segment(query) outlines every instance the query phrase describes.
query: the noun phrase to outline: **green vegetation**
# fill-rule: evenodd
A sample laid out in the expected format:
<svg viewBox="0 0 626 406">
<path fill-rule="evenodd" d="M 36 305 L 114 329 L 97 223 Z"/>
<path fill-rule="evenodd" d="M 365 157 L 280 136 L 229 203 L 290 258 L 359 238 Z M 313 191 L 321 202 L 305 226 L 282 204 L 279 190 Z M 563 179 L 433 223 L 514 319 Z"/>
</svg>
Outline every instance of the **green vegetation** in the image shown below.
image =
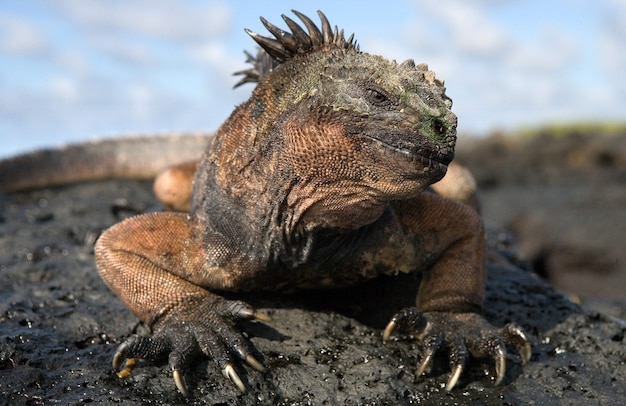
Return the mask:
<svg viewBox="0 0 626 406">
<path fill-rule="evenodd" d="M 559 123 L 538 127 L 523 127 L 518 130 L 513 132 L 512 134 L 521 138 L 533 138 L 538 136 L 561 137 L 569 136 L 575 134 L 591 134 L 601 136 L 613 136 L 626 134 L 626 122 L 616 122 L 589 122 L 567 123 Z"/>
</svg>

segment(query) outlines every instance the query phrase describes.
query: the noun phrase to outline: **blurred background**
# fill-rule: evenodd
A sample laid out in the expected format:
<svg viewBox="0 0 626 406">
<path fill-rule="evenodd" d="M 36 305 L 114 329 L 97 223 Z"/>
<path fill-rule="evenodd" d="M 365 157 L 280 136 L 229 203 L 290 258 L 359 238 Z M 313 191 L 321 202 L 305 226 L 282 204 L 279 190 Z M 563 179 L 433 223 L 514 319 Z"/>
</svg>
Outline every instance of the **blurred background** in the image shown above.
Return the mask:
<svg viewBox="0 0 626 406">
<path fill-rule="evenodd" d="M 488 226 L 510 229 L 517 240 L 524 260 L 576 300 L 614 299 L 626 304 L 626 96 L 626 3 L 622 0 L 525 0 L 437 0 L 398 1 L 381 6 L 380 1 L 340 2 L 335 0 L 251 2 L 138 0 L 54 0 L 1 0 L 0 11 L 0 157 L 76 141 L 127 134 L 179 131 L 215 130 L 238 104 L 250 96 L 251 84 L 232 90 L 238 79 L 232 73 L 246 68 L 244 50 L 255 50 L 254 42 L 243 32 L 244 27 L 265 35 L 259 15 L 284 28 L 280 15 L 295 8 L 318 21 L 315 10 L 322 9 L 332 24 L 355 34 L 362 50 L 400 61 L 409 58 L 426 63 L 445 81 L 459 119 L 458 159 L 476 174 L 482 191 L 483 215 Z"/>
</svg>

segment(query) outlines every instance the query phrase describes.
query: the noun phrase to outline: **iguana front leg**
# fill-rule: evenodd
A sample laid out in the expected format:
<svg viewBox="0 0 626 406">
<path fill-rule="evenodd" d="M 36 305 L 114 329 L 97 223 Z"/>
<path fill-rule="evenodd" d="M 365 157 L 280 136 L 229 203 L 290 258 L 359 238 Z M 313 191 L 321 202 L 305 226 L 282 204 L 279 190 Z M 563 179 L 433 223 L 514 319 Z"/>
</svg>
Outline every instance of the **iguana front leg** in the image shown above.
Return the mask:
<svg viewBox="0 0 626 406">
<path fill-rule="evenodd" d="M 268 320 L 268 317 L 241 301 L 229 301 L 201 287 L 227 288 L 231 282 L 227 271 L 208 265 L 211 249 L 224 251 L 224 247 L 205 247 L 190 215 L 178 213 L 153 213 L 127 219 L 105 231 L 96 244 L 95 251 L 98 269 L 105 282 L 124 302 L 135 315 L 153 329 L 152 337 L 132 336 L 119 346 L 112 364 L 121 377 L 128 376 L 134 364 L 134 357 L 155 361 L 167 357 L 177 386 L 183 395 L 187 396 L 188 392 L 181 372 L 193 356 L 200 352 L 213 359 L 221 371 L 244 392 L 246 387 L 235 371 L 235 356 L 245 361 L 253 368 L 263 372 L 263 367 L 253 354 L 255 350 L 234 327 L 233 322 L 239 319 L 253 319 Z"/>
<path fill-rule="evenodd" d="M 404 214 L 401 218 L 402 226 L 409 235 L 413 234 L 422 255 L 431 256 L 435 253 L 439 253 L 432 267 L 424 272 L 414 308 L 405 309 L 394 315 L 384 332 L 383 339 L 385 343 L 396 328 L 415 331 L 424 346 L 424 353 L 417 371 L 418 377 L 430 369 L 434 355 L 441 347 L 449 350 L 452 373 L 445 388 L 450 391 L 456 384 L 470 355 L 477 357 L 492 357 L 496 364 L 496 384 L 500 383 L 505 373 L 506 345 L 515 346 L 520 353 L 524 364 L 532 356 L 528 337 L 520 327 L 512 323 L 500 329 L 493 327 L 481 317 L 486 275 L 484 233 L 481 219 L 475 211 L 467 206 L 427 192 L 416 199 L 394 203 L 395 212 Z"/>
</svg>

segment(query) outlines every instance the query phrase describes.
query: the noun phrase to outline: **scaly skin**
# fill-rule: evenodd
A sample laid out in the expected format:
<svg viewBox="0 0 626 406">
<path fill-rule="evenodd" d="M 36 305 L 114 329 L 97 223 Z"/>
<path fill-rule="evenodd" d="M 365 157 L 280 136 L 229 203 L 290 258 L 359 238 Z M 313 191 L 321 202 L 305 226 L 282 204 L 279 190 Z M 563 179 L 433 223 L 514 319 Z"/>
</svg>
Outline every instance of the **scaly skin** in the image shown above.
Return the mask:
<svg viewBox="0 0 626 406">
<path fill-rule="evenodd" d="M 384 274 L 423 272 L 415 307 L 395 314 L 384 333 L 385 342 L 396 328 L 414 329 L 426 348 L 418 373 L 426 373 L 439 347 L 449 348 L 452 371 L 446 390 L 453 389 L 469 355 L 494 357 L 498 384 L 505 374 L 505 343 L 519 348 L 524 362 L 530 358 L 530 346 L 524 331 L 512 324 L 496 330 L 480 317 L 485 286 L 485 246 L 481 218 L 471 207 L 425 190 L 443 177 L 454 153 L 457 123 L 443 85 L 425 65 L 416 66 L 411 60 L 398 64 L 360 51 L 353 41 L 332 30 L 323 14 L 321 31 L 306 17 L 294 11 L 306 26 L 308 34 L 292 20 L 283 16 L 292 33 L 285 32 L 262 20 L 276 40 L 249 33 L 263 47 L 240 83 L 259 82 L 249 100 L 238 107 L 211 140 L 201 161 L 172 169 L 157 180 L 157 190 L 173 196 L 167 205 L 185 210 L 191 198 L 190 213 L 153 213 L 130 218 L 105 231 L 95 246 L 97 266 L 104 281 L 153 332 L 151 337 L 132 336 L 118 348 L 113 364 L 123 377 L 131 372 L 135 358 L 168 359 L 177 387 L 186 397 L 189 393 L 182 373 L 192 357 L 199 353 L 211 357 L 224 374 L 243 391 L 247 389 L 234 370 L 238 358 L 257 370 L 264 371 L 251 346 L 232 324 L 241 318 L 267 320 L 266 316 L 243 302 L 225 300 L 214 291 L 285 290 L 345 286 Z M 188 191 L 176 196 L 177 184 L 190 185 L 190 175 L 196 169 L 190 198 Z"/>
</svg>

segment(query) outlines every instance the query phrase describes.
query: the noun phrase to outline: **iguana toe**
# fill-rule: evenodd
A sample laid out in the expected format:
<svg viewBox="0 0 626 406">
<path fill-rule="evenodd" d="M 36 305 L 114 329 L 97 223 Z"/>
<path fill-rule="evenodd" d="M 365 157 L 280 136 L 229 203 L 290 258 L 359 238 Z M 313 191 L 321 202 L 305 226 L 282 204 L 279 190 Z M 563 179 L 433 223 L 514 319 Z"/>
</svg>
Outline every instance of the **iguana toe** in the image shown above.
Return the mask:
<svg viewBox="0 0 626 406">
<path fill-rule="evenodd" d="M 132 335 L 118 347 L 112 361 L 112 365 L 119 378 L 125 378 L 129 376 L 136 364 L 136 358 L 142 358 L 155 360 L 164 357 L 168 348 L 168 344 L 163 340 L 158 337 L 147 337 L 136 335 Z"/>
<path fill-rule="evenodd" d="M 532 353 L 532 349 L 529 338 L 526 332 L 518 325 L 514 323 L 509 323 L 503 327 L 501 331 L 503 339 L 506 343 L 514 346 L 520 354 L 522 362 L 524 365 L 530 360 Z"/>
<path fill-rule="evenodd" d="M 456 385 L 465 367 L 469 354 L 468 349 L 464 340 L 462 337 L 454 337 L 449 345 L 450 349 L 449 358 L 450 367 L 452 372 L 445 388 L 446 391 L 451 391 Z"/>
<path fill-rule="evenodd" d="M 419 366 L 417 370 L 417 376 L 420 376 L 429 371 L 432 366 L 433 359 L 436 353 L 439 349 L 443 342 L 442 336 L 438 335 L 434 336 L 430 336 L 424 339 L 424 347 L 421 361 Z"/>
</svg>

